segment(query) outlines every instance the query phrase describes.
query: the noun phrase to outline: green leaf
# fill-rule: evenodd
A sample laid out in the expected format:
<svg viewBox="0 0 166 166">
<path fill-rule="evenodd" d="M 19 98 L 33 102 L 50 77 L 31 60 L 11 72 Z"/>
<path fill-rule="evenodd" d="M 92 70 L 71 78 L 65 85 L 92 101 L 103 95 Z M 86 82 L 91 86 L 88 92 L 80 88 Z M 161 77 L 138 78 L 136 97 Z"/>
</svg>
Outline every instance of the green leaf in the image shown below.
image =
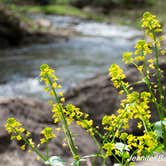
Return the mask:
<svg viewBox="0 0 166 166">
<path fill-rule="evenodd" d="M 72 162 L 71 165 L 72 166 L 79 166 L 80 164 L 79 165 L 80 161 L 76 160 Z"/>
<path fill-rule="evenodd" d="M 155 150 L 155 152 L 161 153 L 162 151 L 163 153 L 164 146 L 165 145 L 161 144 L 158 146 L 157 147 Z"/>
<path fill-rule="evenodd" d="M 166 120 L 162 120 L 164 121 L 158 121 L 154 123 L 154 130 L 158 137 L 159 138 L 163 138 L 163 130 L 162 125 L 166 126 L 164 125 L 166 125 Z"/>
<path fill-rule="evenodd" d="M 58 156 L 51 156 L 45 163 L 46 165 L 57 166 L 64 166 L 64 162 L 65 163 L 63 159 L 62 159 Z"/>
<path fill-rule="evenodd" d="M 123 155 L 123 159 L 126 159 L 130 157 L 130 156 L 129 152 L 124 151 L 122 155 Z"/>
</svg>

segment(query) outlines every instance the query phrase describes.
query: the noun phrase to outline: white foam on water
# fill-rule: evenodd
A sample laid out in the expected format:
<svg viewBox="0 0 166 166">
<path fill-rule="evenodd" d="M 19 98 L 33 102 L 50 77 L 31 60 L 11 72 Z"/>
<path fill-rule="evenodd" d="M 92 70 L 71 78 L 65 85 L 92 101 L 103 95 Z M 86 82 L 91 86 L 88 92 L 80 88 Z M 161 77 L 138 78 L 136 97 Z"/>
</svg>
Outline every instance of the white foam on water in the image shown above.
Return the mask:
<svg viewBox="0 0 166 166">
<path fill-rule="evenodd" d="M 26 79 L 25 79 L 21 81 L 17 82 L 13 81 L 11 81 L 5 84 L 1 84 L 0 87 L 0 96 L 27 96 L 40 98 L 44 98 L 46 97 L 43 91 L 43 87 L 40 83 L 38 79 L 39 78 L 28 78 Z"/>
<path fill-rule="evenodd" d="M 131 28 L 127 26 L 121 26 L 109 24 L 104 23 L 88 22 L 84 22 L 74 27 L 75 30 L 84 34 L 85 35 L 96 36 L 107 37 L 111 37 L 115 38 L 116 37 L 120 37 L 128 39 L 131 39 L 142 36 L 143 34 L 139 30 Z"/>
</svg>

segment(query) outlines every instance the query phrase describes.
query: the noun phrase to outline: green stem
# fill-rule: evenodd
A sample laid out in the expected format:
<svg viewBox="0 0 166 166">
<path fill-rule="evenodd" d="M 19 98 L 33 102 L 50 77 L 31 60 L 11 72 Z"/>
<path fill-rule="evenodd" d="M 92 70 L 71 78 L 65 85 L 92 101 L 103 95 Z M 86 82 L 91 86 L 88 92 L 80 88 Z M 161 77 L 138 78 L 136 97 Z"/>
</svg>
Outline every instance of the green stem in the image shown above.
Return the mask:
<svg viewBox="0 0 166 166">
<path fill-rule="evenodd" d="M 164 118 L 164 115 L 165 109 L 163 109 L 164 107 L 164 98 L 163 87 L 161 83 L 161 71 L 159 65 L 159 49 L 157 45 L 157 38 L 155 33 L 154 30 L 152 32 L 154 40 L 155 48 L 155 55 L 156 63 L 155 67 L 156 65 L 157 75 L 157 82 L 159 94 L 159 100 L 158 109 L 162 109 L 160 111 L 161 113 L 160 118 L 161 122 Z M 164 124 L 162 125 L 163 133 L 164 139 L 163 137 L 164 144 L 164 148 L 166 151 L 166 129 Z"/>
<path fill-rule="evenodd" d="M 147 125 L 146 124 L 143 116 L 141 116 L 141 120 L 143 124 L 145 131 L 148 132 Z M 140 115 L 141 115 L 141 114 L 138 108 L 136 107 L 137 110 Z"/>
<path fill-rule="evenodd" d="M 127 88 L 129 88 L 135 85 L 138 85 L 145 82 L 141 80 L 142 81 L 139 81 L 132 83 L 127 86 Z"/>
<path fill-rule="evenodd" d="M 127 96 L 127 94 L 129 94 L 127 87 L 126 87 L 122 81 L 121 80 L 121 85 Z"/>
<path fill-rule="evenodd" d="M 151 93 L 152 101 L 156 108 L 159 116 L 160 116 L 160 120 L 162 117 L 161 111 L 157 102 L 157 100 L 154 93 L 152 89 L 151 83 L 147 76 L 147 74 L 146 76 L 144 72 L 140 72 L 144 83 L 146 84 L 150 93 Z M 133 63 L 133 65 L 137 68 L 138 68 L 137 64 Z M 142 52 L 143 55 L 142 56 L 145 54 L 143 53 Z"/>
<path fill-rule="evenodd" d="M 102 166 L 106 166 L 106 160 L 104 158 L 102 161 Z"/>
<path fill-rule="evenodd" d="M 101 154 L 102 158 L 102 166 L 106 166 L 106 162 L 105 153 L 103 150 L 101 145 L 98 141 L 95 136 L 92 136 L 92 138 L 98 147 L 99 149 L 99 153 Z"/>
<path fill-rule="evenodd" d="M 46 155 L 47 159 L 49 159 L 49 155 L 48 146 L 48 141 L 46 144 Z"/>
<path fill-rule="evenodd" d="M 154 40 L 155 48 L 155 57 L 156 63 L 155 67 L 156 65 L 157 75 L 157 79 L 158 83 L 157 81 L 158 86 L 159 96 L 159 101 L 160 105 L 162 105 L 163 107 L 164 101 L 163 88 L 161 82 L 161 73 L 159 65 L 159 52 L 158 48 L 157 43 L 156 35 L 154 31 L 152 31 L 153 36 Z M 163 120 L 164 116 L 163 110 L 161 113 L 162 113 L 162 118 L 161 116 L 162 119 L 160 120 Z"/>
<path fill-rule="evenodd" d="M 121 164 L 121 161 L 115 156 L 117 155 L 112 154 L 114 157 L 118 162 L 119 163 Z"/>
<path fill-rule="evenodd" d="M 124 111 L 122 115 L 119 117 L 118 122 L 119 123 L 120 123 L 117 130 L 116 131 L 116 132 L 119 131 L 119 130 L 123 123 L 123 119 L 122 121 L 124 114 L 127 112 Z M 128 90 L 124 84 L 123 84 L 121 80 L 121 86 L 125 92 L 127 96 L 129 94 Z M 111 131 L 110 130 L 104 140 L 104 142 L 108 139 L 109 135 L 113 132 Z M 116 134 L 117 133 L 115 133 L 113 138 L 111 142 L 113 142 L 115 138 Z M 121 124 L 120 121 L 120 120 L 122 120 Z M 112 130 L 116 129 L 116 125 L 115 128 Z M 125 107 L 125 109 L 126 109 L 126 108 Z"/>
<path fill-rule="evenodd" d="M 79 160 L 80 158 L 77 152 L 77 150 L 73 140 L 72 135 L 70 131 L 69 126 L 68 126 L 66 118 L 63 111 L 62 104 L 61 106 L 59 98 L 55 90 L 52 86 L 52 82 L 48 75 L 46 75 L 52 90 L 54 94 L 55 100 L 56 103 L 58 104 L 60 113 L 61 115 L 62 126 L 65 136 L 67 140 L 68 144 L 69 147 L 71 152 L 74 159 L 74 160 L 78 161 L 78 166 L 80 165 L 80 161 Z"/>
<path fill-rule="evenodd" d="M 9 127 L 13 128 L 13 131 L 14 129 L 16 133 L 21 136 L 21 137 L 26 144 L 29 145 L 29 146 L 33 152 L 34 151 L 44 162 L 48 160 L 47 157 L 46 157 L 37 150 L 37 148 L 33 147 L 29 142 L 22 134 L 22 133 L 17 132 L 16 129 L 11 126 Z"/>
<path fill-rule="evenodd" d="M 47 157 L 46 157 L 40 153 L 37 149 L 31 146 L 31 143 L 30 145 L 28 140 L 27 140 L 23 137 L 22 137 L 25 143 L 29 145 L 33 152 L 34 151 L 44 162 L 47 161 Z"/>
<path fill-rule="evenodd" d="M 96 135 L 91 135 L 92 138 L 94 142 L 97 146 L 99 150 L 99 153 L 102 155 L 100 156 L 103 160 L 102 164 L 103 162 L 103 165 L 101 166 L 105 166 L 105 164 L 104 164 L 106 159 L 105 156 L 105 152 L 103 150 L 102 146 L 99 142 L 95 136 Z M 102 140 L 103 138 L 102 134 L 97 130 L 97 129 L 93 128 L 93 130 Z M 85 121 L 84 121 L 81 119 L 84 124 L 87 125 L 89 124 Z"/>
</svg>

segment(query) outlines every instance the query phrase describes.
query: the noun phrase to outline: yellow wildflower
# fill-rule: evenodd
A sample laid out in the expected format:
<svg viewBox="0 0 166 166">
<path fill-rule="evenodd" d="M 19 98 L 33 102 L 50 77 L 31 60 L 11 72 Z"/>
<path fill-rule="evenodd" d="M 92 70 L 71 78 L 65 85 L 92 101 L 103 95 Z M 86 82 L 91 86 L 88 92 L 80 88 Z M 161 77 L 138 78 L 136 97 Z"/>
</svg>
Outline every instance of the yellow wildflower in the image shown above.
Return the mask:
<svg viewBox="0 0 166 166">
<path fill-rule="evenodd" d="M 109 69 L 109 74 L 111 77 L 111 79 L 113 83 L 116 88 L 120 88 L 121 86 L 121 84 L 123 84 L 127 85 L 128 84 L 123 82 L 123 81 L 126 77 L 124 73 L 123 72 L 123 71 L 118 65 L 114 64 L 112 64 Z"/>
<path fill-rule="evenodd" d="M 45 137 L 40 139 L 41 144 L 46 143 L 50 140 L 56 137 L 54 133 L 53 132 L 52 128 L 48 127 L 44 128 L 41 132 L 41 134 Z"/>
</svg>

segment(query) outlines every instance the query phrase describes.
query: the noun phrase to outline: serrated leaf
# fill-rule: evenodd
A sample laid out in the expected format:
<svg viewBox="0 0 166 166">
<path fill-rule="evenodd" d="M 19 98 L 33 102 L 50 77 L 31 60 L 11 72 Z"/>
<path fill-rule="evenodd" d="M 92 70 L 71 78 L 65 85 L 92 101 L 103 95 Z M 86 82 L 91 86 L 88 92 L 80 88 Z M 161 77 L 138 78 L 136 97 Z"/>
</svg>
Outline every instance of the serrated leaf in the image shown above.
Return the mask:
<svg viewBox="0 0 166 166">
<path fill-rule="evenodd" d="M 158 121 L 154 123 L 154 130 L 158 137 L 159 138 L 163 138 L 163 134 L 162 125 L 166 125 L 166 120 L 162 120 L 164 121 Z"/>
<path fill-rule="evenodd" d="M 57 166 L 64 166 L 64 162 L 65 163 L 63 159 L 58 156 L 51 156 L 45 163 L 46 165 Z"/>
</svg>

